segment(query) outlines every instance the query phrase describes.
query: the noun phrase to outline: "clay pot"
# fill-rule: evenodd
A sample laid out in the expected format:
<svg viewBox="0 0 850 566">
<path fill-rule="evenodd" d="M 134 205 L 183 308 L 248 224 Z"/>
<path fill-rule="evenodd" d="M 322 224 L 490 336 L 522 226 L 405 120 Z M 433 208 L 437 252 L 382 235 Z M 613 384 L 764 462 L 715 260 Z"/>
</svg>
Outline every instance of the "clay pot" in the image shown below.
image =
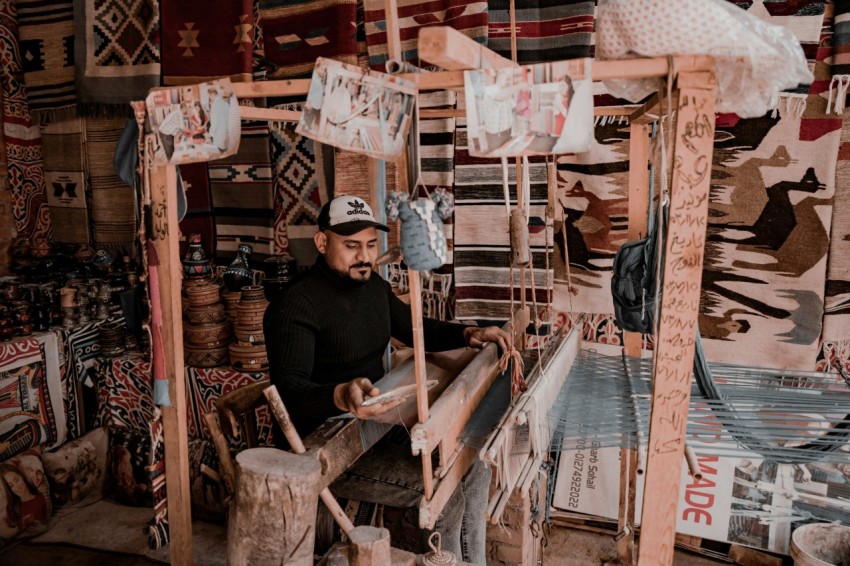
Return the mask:
<svg viewBox="0 0 850 566">
<path fill-rule="evenodd" d="M 262 328 L 257 329 L 256 327 L 243 327 L 238 325 L 234 327 L 234 334 L 238 343 L 242 345 L 252 345 L 257 346 L 265 344 L 264 335 Z"/>
<path fill-rule="evenodd" d="M 62 287 L 59 291 L 59 305 L 64 309 L 69 309 L 74 308 L 77 304 L 77 291 L 76 287 Z"/>
<path fill-rule="evenodd" d="M 265 299 L 263 287 L 259 285 L 242 286 L 240 298 L 240 304 L 256 301 L 264 301 Z"/>
<path fill-rule="evenodd" d="M 297 262 L 293 257 L 286 255 L 275 255 L 269 257 L 263 261 L 262 266 L 266 279 L 283 279 L 287 281 L 291 281 L 297 273 Z"/>
<path fill-rule="evenodd" d="M 185 365 L 195 367 L 212 367 L 226 365 L 228 362 L 228 347 L 225 345 L 215 348 L 200 347 L 198 348 L 184 344 L 184 359 Z"/>
<path fill-rule="evenodd" d="M 231 367 L 237 371 L 258 372 L 267 370 L 269 366 L 268 357 L 265 346 L 257 346 L 243 345 L 236 343 L 232 343 L 229 348 L 231 363 Z"/>
<path fill-rule="evenodd" d="M 221 288 L 217 285 L 212 283 L 198 285 L 187 287 L 186 290 L 187 299 L 190 307 L 198 307 L 219 302 L 220 298 L 220 292 Z"/>
<path fill-rule="evenodd" d="M 262 329 L 264 315 L 268 302 L 264 300 L 263 302 L 255 302 L 257 305 L 241 303 L 237 308 L 237 324 L 243 327 L 250 327 Z"/>
<path fill-rule="evenodd" d="M 198 307 L 192 306 L 186 310 L 186 319 L 189 324 L 195 325 L 210 324 L 224 321 L 226 318 L 224 307 L 221 303 L 215 303 Z"/>
<path fill-rule="evenodd" d="M 15 327 L 11 325 L 4 326 L 0 326 L 0 341 L 7 341 L 13 338 L 15 331 Z"/>
<path fill-rule="evenodd" d="M 262 286 L 247 286 L 242 289 L 241 299 L 236 308 L 237 314 L 237 324 L 243 327 L 247 327 L 262 328 L 263 319 L 268 302 L 265 298 L 264 290 Z"/>
<path fill-rule="evenodd" d="M 11 245 L 11 249 L 10 251 L 13 258 L 24 258 L 30 255 L 31 242 L 29 238 L 23 236 L 19 236 L 14 239 Z"/>
<path fill-rule="evenodd" d="M 21 284 L 17 281 L 7 281 L 0 289 L 0 298 L 1 298 L 7 301 L 17 301 L 21 296 L 21 290 L 22 292 Z"/>
<path fill-rule="evenodd" d="M 184 325 L 183 332 L 186 343 L 195 346 L 200 346 L 214 344 L 227 344 L 232 338 L 232 327 L 230 321 L 223 321 L 218 323 L 197 325 Z"/>
<path fill-rule="evenodd" d="M 95 253 L 93 248 L 87 244 L 81 244 L 75 251 L 73 255 L 73 259 L 79 262 L 83 263 L 87 263 L 93 260 Z"/>
<path fill-rule="evenodd" d="M 51 246 L 50 242 L 47 238 L 39 237 L 32 240 L 30 248 L 30 255 L 35 258 L 40 258 L 45 257 L 49 255 L 51 251 Z"/>
</svg>

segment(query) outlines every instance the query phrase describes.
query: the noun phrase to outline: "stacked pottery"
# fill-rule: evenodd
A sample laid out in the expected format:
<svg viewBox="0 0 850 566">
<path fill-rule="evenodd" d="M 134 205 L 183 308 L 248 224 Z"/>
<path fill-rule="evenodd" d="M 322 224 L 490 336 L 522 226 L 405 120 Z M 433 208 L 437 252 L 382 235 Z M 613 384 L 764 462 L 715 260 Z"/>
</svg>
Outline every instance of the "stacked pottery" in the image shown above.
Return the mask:
<svg viewBox="0 0 850 566">
<path fill-rule="evenodd" d="M 184 343 L 184 356 L 186 365 L 198 367 L 211 367 L 225 365 L 228 361 L 228 345 L 233 339 L 232 326 L 225 313 L 224 306 L 220 300 L 221 286 L 208 280 L 185 286 L 186 302 L 187 306 L 184 310 L 185 323 L 183 327 Z"/>
<path fill-rule="evenodd" d="M 251 285 L 242 288 L 240 300 L 237 307 L 237 314 L 235 330 L 236 342 L 230 345 L 230 353 L 231 365 L 236 371 L 257 372 L 268 370 L 268 357 L 265 346 L 263 331 L 263 318 L 268 302 L 265 298 L 263 286 Z"/>
<path fill-rule="evenodd" d="M 238 315 L 238 310 L 237 310 L 241 297 L 241 291 L 223 291 L 222 295 L 224 300 L 225 307 L 225 311 L 230 320 L 236 322 Z"/>
</svg>

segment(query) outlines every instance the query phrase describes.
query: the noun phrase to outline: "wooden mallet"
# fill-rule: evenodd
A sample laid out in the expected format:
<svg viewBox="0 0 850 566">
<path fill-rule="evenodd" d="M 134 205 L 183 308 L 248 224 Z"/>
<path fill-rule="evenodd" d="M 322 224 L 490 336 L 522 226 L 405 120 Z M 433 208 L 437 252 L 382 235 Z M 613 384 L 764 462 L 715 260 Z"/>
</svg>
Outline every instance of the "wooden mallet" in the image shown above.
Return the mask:
<svg viewBox="0 0 850 566">
<path fill-rule="evenodd" d="M 304 454 L 306 450 L 301 438 L 295 428 L 275 385 L 271 385 L 263 390 L 263 392 L 269 403 L 273 414 L 281 428 L 293 452 L 297 454 Z M 318 494 L 347 537 L 354 526 L 342 509 L 327 486 Z"/>
</svg>

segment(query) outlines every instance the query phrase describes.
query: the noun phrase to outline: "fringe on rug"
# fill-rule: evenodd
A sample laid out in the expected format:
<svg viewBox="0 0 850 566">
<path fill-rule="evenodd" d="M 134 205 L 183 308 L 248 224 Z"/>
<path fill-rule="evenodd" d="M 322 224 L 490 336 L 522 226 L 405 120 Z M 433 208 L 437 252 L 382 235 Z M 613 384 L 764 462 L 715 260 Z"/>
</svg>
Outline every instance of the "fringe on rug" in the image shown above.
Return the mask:
<svg viewBox="0 0 850 566">
<path fill-rule="evenodd" d="M 850 88 L 850 75 L 845 74 L 841 75 L 833 75 L 829 88 L 829 93 L 826 110 L 826 114 L 830 114 L 830 107 L 832 107 L 834 113 L 840 115 L 842 114 L 846 103 L 848 88 Z M 833 107 L 833 94 L 836 94 Z"/>
<path fill-rule="evenodd" d="M 35 124 L 42 126 L 46 125 L 50 123 L 72 120 L 79 117 L 79 112 L 77 103 L 72 105 L 57 108 L 35 109 L 31 109 L 30 114 L 32 119 Z"/>
</svg>

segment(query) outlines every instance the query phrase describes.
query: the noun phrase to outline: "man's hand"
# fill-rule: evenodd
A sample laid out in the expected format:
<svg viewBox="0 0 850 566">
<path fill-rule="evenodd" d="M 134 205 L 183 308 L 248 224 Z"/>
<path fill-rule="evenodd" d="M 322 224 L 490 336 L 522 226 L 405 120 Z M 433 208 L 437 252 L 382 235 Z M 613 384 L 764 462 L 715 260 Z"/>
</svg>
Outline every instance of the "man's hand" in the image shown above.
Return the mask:
<svg viewBox="0 0 850 566">
<path fill-rule="evenodd" d="M 397 407 L 402 403 L 404 399 L 398 399 L 384 403 L 379 402 L 363 408 L 362 404 L 366 398 L 380 395 L 379 389 L 373 385 L 368 378 L 358 378 L 351 381 L 337 385 L 334 390 L 334 405 L 342 411 L 350 412 L 358 418 L 368 418 L 377 416 Z"/>
<path fill-rule="evenodd" d="M 507 332 L 496 326 L 491 326 L 487 327 L 469 327 L 464 330 L 464 337 L 468 346 L 474 348 L 481 348 L 488 342 L 495 342 L 499 347 L 502 352 L 508 351 L 512 342 L 511 336 Z"/>
</svg>

